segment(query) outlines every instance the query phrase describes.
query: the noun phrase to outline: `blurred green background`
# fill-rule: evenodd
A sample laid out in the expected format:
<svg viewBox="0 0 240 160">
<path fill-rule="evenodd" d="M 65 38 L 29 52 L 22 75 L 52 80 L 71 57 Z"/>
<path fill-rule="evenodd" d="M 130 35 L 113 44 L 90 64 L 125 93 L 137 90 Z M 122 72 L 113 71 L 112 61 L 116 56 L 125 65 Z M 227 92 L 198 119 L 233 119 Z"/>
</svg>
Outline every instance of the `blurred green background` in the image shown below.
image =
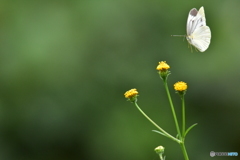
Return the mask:
<svg viewBox="0 0 240 160">
<path fill-rule="evenodd" d="M 186 139 L 186 145 L 190 159 L 199 160 L 213 159 L 209 156 L 210 151 L 221 152 L 240 152 L 240 115 L 240 89 L 239 85 L 240 79 L 239 65 L 240 53 L 240 18 L 240 0 L 213 0 L 209 1 L 199 0 L 170 0 L 166 1 L 160 0 L 68 0 L 64 1 L 50 0 L 46 1 L 14 0 L 1 0 L 0 5 L 0 160 L 92 160 L 96 159 L 101 160 L 155 160 L 160 159 L 153 150 L 160 145 L 165 146 L 166 160 L 183 158 L 179 145 L 173 141 L 151 131 L 156 128 L 143 117 L 131 103 L 127 102 L 123 95 L 128 89 L 137 88 L 140 94 L 138 102 L 141 108 L 157 123 L 173 135 L 177 135 L 174 123 L 163 85 L 155 69 L 159 61 L 166 61 L 171 67 L 171 74 L 169 78 L 170 91 L 180 120 L 180 100 L 178 95 L 174 93 L 172 86 L 176 81 L 186 81 L 189 86 L 186 97 L 187 126 L 198 122 L 197 127 L 192 130 Z M 169 36 L 175 34 L 186 35 L 186 22 L 189 11 L 193 8 L 199 8 L 204 5 L 207 22 L 212 32 L 212 40 L 209 48 L 205 53 L 191 52 L 185 39 Z M 225 160 L 229 157 L 217 157 L 218 160 Z M 230 157 L 234 160 L 240 157 Z"/>
</svg>

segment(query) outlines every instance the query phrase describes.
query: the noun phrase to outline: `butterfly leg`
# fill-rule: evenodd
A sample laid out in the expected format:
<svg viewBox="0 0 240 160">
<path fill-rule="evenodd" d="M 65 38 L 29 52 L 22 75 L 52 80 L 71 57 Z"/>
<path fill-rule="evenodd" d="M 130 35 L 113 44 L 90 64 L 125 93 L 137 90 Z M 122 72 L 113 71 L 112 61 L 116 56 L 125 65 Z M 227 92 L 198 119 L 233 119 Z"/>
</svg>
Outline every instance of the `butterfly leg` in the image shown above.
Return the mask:
<svg viewBox="0 0 240 160">
<path fill-rule="evenodd" d="M 191 53 L 193 53 L 192 46 L 189 42 L 188 44 L 188 48 L 192 49 L 191 50 Z"/>
</svg>

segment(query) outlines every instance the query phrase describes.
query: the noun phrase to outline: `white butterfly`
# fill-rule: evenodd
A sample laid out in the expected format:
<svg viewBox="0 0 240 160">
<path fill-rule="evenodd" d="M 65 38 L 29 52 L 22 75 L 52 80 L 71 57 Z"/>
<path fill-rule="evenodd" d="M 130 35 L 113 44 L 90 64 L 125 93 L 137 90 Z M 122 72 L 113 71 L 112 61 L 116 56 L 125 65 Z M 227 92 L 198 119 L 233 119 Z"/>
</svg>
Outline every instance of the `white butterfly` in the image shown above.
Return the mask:
<svg viewBox="0 0 240 160">
<path fill-rule="evenodd" d="M 209 27 L 207 26 L 206 25 L 206 20 L 205 16 L 204 9 L 202 6 L 199 10 L 199 11 L 195 8 L 191 9 L 188 16 L 186 29 L 187 27 L 187 33 L 186 38 L 190 44 L 197 48 L 200 52 L 204 52 L 209 46 L 211 38 L 211 32 Z"/>
<path fill-rule="evenodd" d="M 190 10 L 187 22 L 187 35 L 186 37 L 189 43 L 197 48 L 200 52 L 204 52 L 209 46 L 211 38 L 211 32 L 209 27 L 207 26 L 206 25 L 206 20 L 205 16 L 204 9 L 202 6 L 198 11 L 194 8 Z"/>
</svg>

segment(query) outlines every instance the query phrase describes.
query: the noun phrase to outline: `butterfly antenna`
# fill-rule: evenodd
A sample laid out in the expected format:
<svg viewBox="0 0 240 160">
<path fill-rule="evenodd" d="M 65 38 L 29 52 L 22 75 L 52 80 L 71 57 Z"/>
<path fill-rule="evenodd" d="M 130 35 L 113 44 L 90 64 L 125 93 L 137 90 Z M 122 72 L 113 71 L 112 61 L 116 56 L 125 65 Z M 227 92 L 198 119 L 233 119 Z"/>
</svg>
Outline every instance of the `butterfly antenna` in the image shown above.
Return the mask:
<svg viewBox="0 0 240 160">
<path fill-rule="evenodd" d="M 186 37 L 186 35 L 172 35 L 170 36 L 179 37 Z"/>
<path fill-rule="evenodd" d="M 184 40 L 186 36 L 187 35 L 172 35 L 170 36 L 177 37 L 183 37 L 183 42 Z"/>
</svg>

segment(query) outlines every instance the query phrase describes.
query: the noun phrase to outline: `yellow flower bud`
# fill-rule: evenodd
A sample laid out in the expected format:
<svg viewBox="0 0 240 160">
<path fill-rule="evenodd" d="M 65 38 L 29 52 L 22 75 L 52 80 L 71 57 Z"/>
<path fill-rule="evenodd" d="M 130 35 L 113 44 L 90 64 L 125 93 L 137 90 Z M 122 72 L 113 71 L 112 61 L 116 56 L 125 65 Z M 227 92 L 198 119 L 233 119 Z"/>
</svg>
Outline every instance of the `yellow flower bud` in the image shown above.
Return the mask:
<svg viewBox="0 0 240 160">
<path fill-rule="evenodd" d="M 161 79 L 165 82 L 166 81 L 168 76 L 170 75 L 170 71 L 167 70 L 171 67 L 165 62 L 167 61 L 162 61 L 160 62 L 159 63 L 159 64 L 156 69 L 160 72 L 158 72 L 159 74 Z"/>
<path fill-rule="evenodd" d="M 165 71 L 169 69 L 171 67 L 165 62 L 167 61 L 163 61 L 159 62 L 159 64 L 156 69 L 160 71 Z"/>
<path fill-rule="evenodd" d="M 185 91 L 187 88 L 188 87 L 186 83 L 181 81 L 174 84 L 174 89 L 177 91 Z"/>
<path fill-rule="evenodd" d="M 138 92 L 136 89 L 132 89 L 130 90 L 126 92 L 125 93 L 124 95 L 126 99 L 127 97 L 129 101 L 134 102 L 137 100 Z"/>
</svg>

